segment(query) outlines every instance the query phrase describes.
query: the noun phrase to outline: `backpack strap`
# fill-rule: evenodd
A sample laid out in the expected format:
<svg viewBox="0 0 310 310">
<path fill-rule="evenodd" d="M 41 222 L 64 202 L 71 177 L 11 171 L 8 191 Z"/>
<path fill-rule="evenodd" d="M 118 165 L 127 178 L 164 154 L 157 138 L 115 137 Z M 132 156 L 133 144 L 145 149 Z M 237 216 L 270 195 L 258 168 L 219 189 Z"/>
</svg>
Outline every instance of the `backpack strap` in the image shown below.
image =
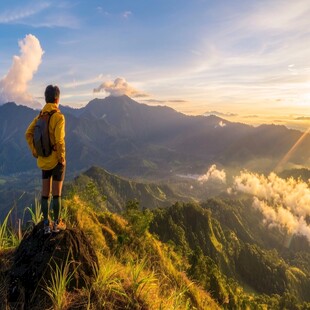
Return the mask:
<svg viewBox="0 0 310 310">
<path fill-rule="evenodd" d="M 52 112 L 48 112 L 49 116 L 50 116 L 48 120 L 48 129 L 49 127 L 50 120 L 53 115 L 54 114 L 60 111 L 54 110 L 50 111 Z M 53 150 L 56 151 L 56 145 L 54 145 L 50 144 Z"/>
</svg>

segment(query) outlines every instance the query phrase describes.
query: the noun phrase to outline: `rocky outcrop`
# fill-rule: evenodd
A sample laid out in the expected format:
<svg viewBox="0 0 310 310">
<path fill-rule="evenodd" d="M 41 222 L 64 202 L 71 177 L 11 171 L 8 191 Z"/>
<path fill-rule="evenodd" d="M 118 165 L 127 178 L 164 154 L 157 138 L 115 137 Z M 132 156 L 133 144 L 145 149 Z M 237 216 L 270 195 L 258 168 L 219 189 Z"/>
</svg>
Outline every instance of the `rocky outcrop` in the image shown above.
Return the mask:
<svg viewBox="0 0 310 310">
<path fill-rule="evenodd" d="M 14 309 L 44 309 L 47 304 L 51 304 L 46 293 L 46 288 L 50 285 L 53 274 L 58 265 L 61 271 L 67 263 L 69 274 L 73 274 L 72 278 L 67 287 L 68 291 L 85 287 L 90 287 L 95 275 L 95 271 L 98 266 L 98 260 L 94 250 L 91 246 L 84 233 L 77 229 L 69 229 L 48 235 L 43 235 L 43 223 L 40 223 L 24 238 L 15 253 L 14 262 L 8 273 L 9 284 L 8 297 L 9 305 Z"/>
</svg>

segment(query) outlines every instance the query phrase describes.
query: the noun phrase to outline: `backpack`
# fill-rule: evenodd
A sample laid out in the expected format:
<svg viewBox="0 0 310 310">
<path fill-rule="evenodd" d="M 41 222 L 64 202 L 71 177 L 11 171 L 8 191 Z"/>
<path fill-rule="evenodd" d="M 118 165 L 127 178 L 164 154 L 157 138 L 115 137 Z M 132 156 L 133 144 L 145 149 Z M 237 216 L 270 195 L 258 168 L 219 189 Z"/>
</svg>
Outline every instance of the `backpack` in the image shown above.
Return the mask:
<svg viewBox="0 0 310 310">
<path fill-rule="evenodd" d="M 35 125 L 33 137 L 33 144 L 38 156 L 47 157 L 51 154 L 53 150 L 53 146 L 51 144 L 49 134 L 49 125 L 51 116 L 58 111 L 54 111 L 42 113 L 42 111 L 41 111 L 38 119 Z"/>
</svg>

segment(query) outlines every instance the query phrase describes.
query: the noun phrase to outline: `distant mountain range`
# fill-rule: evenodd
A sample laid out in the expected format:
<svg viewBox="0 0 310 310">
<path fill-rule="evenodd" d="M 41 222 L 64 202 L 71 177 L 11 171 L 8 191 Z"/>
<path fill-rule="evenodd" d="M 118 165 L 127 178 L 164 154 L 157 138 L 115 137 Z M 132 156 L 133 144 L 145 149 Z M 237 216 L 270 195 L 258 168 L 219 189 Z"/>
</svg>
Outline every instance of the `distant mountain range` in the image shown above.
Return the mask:
<svg viewBox="0 0 310 310">
<path fill-rule="evenodd" d="M 233 123 L 216 116 L 188 116 L 164 106 L 149 106 L 135 101 L 126 96 L 110 97 L 103 99 L 94 99 L 81 109 L 75 109 L 68 107 L 60 107 L 66 117 L 66 134 L 68 173 L 73 174 L 86 169 L 94 165 L 100 166 L 112 172 L 127 176 L 148 178 L 173 176 L 178 173 L 202 173 L 213 163 L 230 167 L 237 167 L 263 171 L 271 171 L 303 134 L 299 131 L 289 129 L 283 126 L 267 125 L 255 127 L 239 123 Z M 0 174 L 7 175 L 23 172 L 29 172 L 37 167 L 27 147 L 24 137 L 24 133 L 28 125 L 38 112 L 30 108 L 12 103 L 8 103 L 0 106 Z M 306 137 L 290 159 L 291 164 L 298 166 L 308 165 L 310 156 L 310 138 Z"/>
</svg>

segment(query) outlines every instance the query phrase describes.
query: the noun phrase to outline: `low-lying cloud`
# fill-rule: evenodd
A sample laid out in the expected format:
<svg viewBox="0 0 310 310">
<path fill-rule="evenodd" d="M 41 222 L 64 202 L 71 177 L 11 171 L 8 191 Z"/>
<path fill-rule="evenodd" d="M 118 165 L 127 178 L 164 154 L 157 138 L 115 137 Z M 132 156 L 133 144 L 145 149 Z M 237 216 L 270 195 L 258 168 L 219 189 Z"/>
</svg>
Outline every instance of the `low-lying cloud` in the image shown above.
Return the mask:
<svg viewBox="0 0 310 310">
<path fill-rule="evenodd" d="M 5 103 L 11 101 L 13 101 L 19 104 L 27 105 L 33 107 L 40 107 L 40 105 L 28 91 L 28 84 L 32 79 L 42 60 L 43 50 L 38 39 L 33 34 L 27 34 L 24 39 L 19 41 L 20 52 L 20 56 L 14 56 L 12 65 L 8 72 L 0 81 L 0 103 Z"/>
<path fill-rule="evenodd" d="M 215 164 L 213 164 L 209 169 L 206 174 L 203 175 L 198 177 L 198 181 L 202 183 L 207 183 L 205 182 L 213 181 L 221 183 L 226 183 L 226 172 L 223 170 L 219 170 Z"/>
<path fill-rule="evenodd" d="M 300 180 L 296 180 L 292 178 L 286 180 L 279 177 L 274 173 L 272 173 L 268 176 L 259 175 L 257 174 L 244 171 L 234 178 L 233 190 L 244 193 L 250 194 L 255 196 L 253 202 L 253 207 L 257 209 L 263 214 L 265 224 L 269 227 L 278 227 L 286 231 L 291 234 L 296 234 L 305 236 L 310 243 L 310 226 L 307 222 L 307 220 L 310 216 L 310 189 L 308 184 Z"/>
<path fill-rule="evenodd" d="M 203 114 L 204 116 L 208 116 L 213 115 L 221 117 L 233 117 L 238 116 L 238 114 L 227 112 L 229 113 L 214 111 L 214 110 L 212 111 L 208 111 Z"/>
<path fill-rule="evenodd" d="M 228 124 L 225 123 L 221 120 L 218 124 L 218 126 L 223 127 L 224 127 Z"/>
<path fill-rule="evenodd" d="M 98 86 L 99 87 L 93 89 L 93 93 L 98 93 L 104 91 L 111 95 L 112 96 L 118 96 L 127 95 L 127 96 L 135 98 L 148 97 L 148 95 L 147 94 L 137 90 L 130 86 L 127 81 L 123 78 L 117 78 L 113 81 L 108 81 L 104 82 Z"/>
</svg>

